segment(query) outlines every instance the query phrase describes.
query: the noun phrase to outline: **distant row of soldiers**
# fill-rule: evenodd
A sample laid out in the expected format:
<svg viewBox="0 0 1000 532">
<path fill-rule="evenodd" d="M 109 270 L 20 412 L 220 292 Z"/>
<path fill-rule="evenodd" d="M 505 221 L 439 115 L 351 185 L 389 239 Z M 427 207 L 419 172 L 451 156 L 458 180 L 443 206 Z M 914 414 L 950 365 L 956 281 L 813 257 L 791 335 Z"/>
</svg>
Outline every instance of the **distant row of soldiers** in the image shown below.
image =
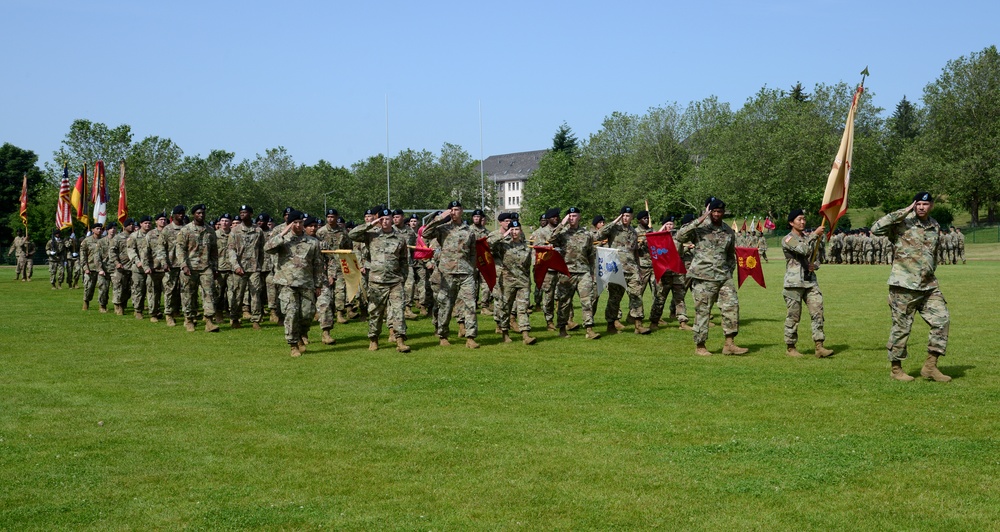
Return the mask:
<svg viewBox="0 0 1000 532">
<path fill-rule="evenodd" d="M 830 238 L 829 242 L 823 241 L 820 247 L 820 261 L 824 263 L 843 264 L 892 264 L 895 248 L 891 240 L 885 236 L 873 235 L 866 229 L 858 229 L 845 232 L 839 230 Z M 958 227 L 953 227 L 948 231 L 942 231 L 940 244 L 937 249 L 937 264 L 956 264 L 959 260 L 965 264 L 965 236 Z"/>
</svg>

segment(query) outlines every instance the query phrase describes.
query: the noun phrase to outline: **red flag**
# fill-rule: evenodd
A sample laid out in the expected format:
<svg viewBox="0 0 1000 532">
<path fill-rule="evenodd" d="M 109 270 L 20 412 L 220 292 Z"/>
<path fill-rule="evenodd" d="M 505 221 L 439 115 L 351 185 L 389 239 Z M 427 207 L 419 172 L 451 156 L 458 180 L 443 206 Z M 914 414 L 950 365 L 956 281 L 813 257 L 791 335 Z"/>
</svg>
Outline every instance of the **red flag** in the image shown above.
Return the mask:
<svg viewBox="0 0 1000 532">
<path fill-rule="evenodd" d="M 72 226 L 70 198 L 70 190 L 68 171 L 68 166 L 64 166 L 64 174 L 60 184 L 56 213 L 56 224 L 59 229 L 64 229 Z"/>
<path fill-rule="evenodd" d="M 417 232 L 417 238 L 416 249 L 414 253 L 414 260 L 423 260 L 433 258 L 434 249 L 428 247 L 422 237 L 424 228 L 426 226 L 421 226 Z"/>
<path fill-rule="evenodd" d="M 487 243 L 487 238 L 482 238 L 476 240 L 476 254 L 477 268 L 485 281 L 490 291 L 492 291 L 497 279 L 496 269 L 493 256 Z"/>
<path fill-rule="evenodd" d="M 743 221 L 743 223 L 741 227 L 740 232 L 745 232 L 747 229 L 747 221 L 746 216 Z"/>
<path fill-rule="evenodd" d="M 772 231 L 777 227 L 768 215 L 764 223 L 764 226 L 767 230 Z"/>
<path fill-rule="evenodd" d="M 23 182 L 22 189 L 20 197 L 19 214 L 23 225 L 27 228 L 27 175 L 25 171 L 23 178 Z"/>
<path fill-rule="evenodd" d="M 822 202 L 820 213 L 828 224 L 831 230 L 827 233 L 827 238 L 833 235 L 838 220 L 847 211 L 847 202 L 853 154 L 854 126 L 854 118 L 859 99 L 864 90 L 863 83 L 856 90 L 846 120 L 845 130 L 829 176 Z"/>
<path fill-rule="evenodd" d="M 104 224 L 106 220 L 107 208 L 107 191 L 105 175 L 105 166 L 102 160 L 98 160 L 95 164 L 94 185 L 92 189 L 91 199 L 94 206 L 92 219 L 96 222 Z"/>
<path fill-rule="evenodd" d="M 759 253 L 757 248 L 745 247 L 736 247 L 736 251 L 738 266 L 738 286 L 741 287 L 746 277 L 751 277 L 761 286 L 766 288 Z"/>
<path fill-rule="evenodd" d="M 73 212 L 77 219 L 82 223 L 89 226 L 89 218 L 87 212 L 87 196 L 86 191 L 87 183 L 86 166 L 84 166 L 82 171 L 79 175 L 72 193 L 71 200 L 71 204 L 73 208 Z"/>
<path fill-rule="evenodd" d="M 667 270 L 682 274 L 686 274 L 686 270 L 682 258 L 678 252 L 674 241 L 672 235 L 668 230 L 661 232 L 652 232 L 646 233 L 647 246 L 651 256 L 655 279 L 659 280 Z"/>
<path fill-rule="evenodd" d="M 570 276 L 567 266 L 561 254 L 552 247 L 548 246 L 532 246 L 536 253 L 533 274 L 536 285 L 540 286 L 544 279 L 546 272 L 550 269 L 568 276 Z"/>
<path fill-rule="evenodd" d="M 120 172 L 119 195 L 117 216 L 119 223 L 124 224 L 124 220 L 128 217 L 127 197 L 125 179 L 125 163 L 123 160 L 120 165 Z"/>
<path fill-rule="evenodd" d="M 756 231 L 763 233 L 764 231 L 764 224 L 759 220 L 758 219 L 756 226 Z"/>
</svg>

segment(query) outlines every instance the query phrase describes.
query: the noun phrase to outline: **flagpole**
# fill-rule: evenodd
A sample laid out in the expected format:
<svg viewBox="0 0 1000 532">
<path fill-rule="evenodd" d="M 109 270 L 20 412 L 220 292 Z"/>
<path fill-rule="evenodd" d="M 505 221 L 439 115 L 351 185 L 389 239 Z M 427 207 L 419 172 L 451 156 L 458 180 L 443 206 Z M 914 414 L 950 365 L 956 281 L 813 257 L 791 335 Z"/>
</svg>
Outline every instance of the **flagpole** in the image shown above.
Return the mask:
<svg viewBox="0 0 1000 532">
<path fill-rule="evenodd" d="M 390 174 L 389 151 L 389 119 L 388 96 L 386 93 L 385 97 L 386 121 L 386 168 L 387 190 L 387 196 L 386 207 L 387 209 L 391 207 Z"/>
</svg>

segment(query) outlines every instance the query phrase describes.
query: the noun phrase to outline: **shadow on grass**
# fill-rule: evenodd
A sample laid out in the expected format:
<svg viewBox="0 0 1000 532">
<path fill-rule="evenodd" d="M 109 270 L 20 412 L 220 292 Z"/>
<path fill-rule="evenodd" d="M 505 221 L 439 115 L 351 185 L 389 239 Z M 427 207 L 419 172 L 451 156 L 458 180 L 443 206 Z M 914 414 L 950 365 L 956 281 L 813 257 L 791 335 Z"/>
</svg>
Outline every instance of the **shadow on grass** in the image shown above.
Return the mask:
<svg viewBox="0 0 1000 532">
<path fill-rule="evenodd" d="M 972 365 L 939 366 L 940 371 L 954 379 L 966 377 L 966 372 L 976 368 L 976 366 Z"/>
</svg>

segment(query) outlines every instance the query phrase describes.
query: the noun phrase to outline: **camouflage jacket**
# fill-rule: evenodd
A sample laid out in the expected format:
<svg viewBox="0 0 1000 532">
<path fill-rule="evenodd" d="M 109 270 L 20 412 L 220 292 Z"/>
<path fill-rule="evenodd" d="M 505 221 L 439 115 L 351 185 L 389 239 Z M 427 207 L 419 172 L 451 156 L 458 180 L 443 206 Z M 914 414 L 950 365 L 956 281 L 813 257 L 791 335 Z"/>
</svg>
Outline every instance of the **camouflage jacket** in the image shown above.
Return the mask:
<svg viewBox="0 0 1000 532">
<path fill-rule="evenodd" d="M 816 241 L 815 233 L 808 236 L 798 236 L 794 233 L 790 233 L 782 239 L 782 249 L 786 262 L 786 268 L 783 287 L 788 288 L 809 288 L 817 286 L 817 280 L 815 271 L 809 271 L 809 263 Z"/>
<path fill-rule="evenodd" d="M 409 270 L 409 254 L 404 234 L 392 226 L 389 232 L 384 232 L 379 224 L 374 221 L 357 226 L 347 234 L 352 241 L 364 242 L 369 254 L 369 264 L 368 279 L 369 283 L 386 284 L 393 284 L 404 282 Z"/>
<path fill-rule="evenodd" d="M 81 259 L 81 265 L 84 270 L 90 270 L 94 272 L 99 272 L 104 270 L 104 262 L 102 257 L 101 240 L 97 238 L 92 234 L 83 240 L 80 247 Z"/>
<path fill-rule="evenodd" d="M 183 226 L 171 222 L 165 226 L 159 235 L 159 240 L 156 245 L 154 260 L 164 267 L 173 268 L 180 268 L 181 264 L 177 257 L 176 240 Z"/>
<path fill-rule="evenodd" d="M 638 238 L 636 252 L 640 269 L 647 269 L 652 268 L 652 259 L 650 255 L 647 242 L 644 236 L 647 232 L 652 232 L 652 229 L 638 224 L 636 228 L 636 233 Z"/>
<path fill-rule="evenodd" d="M 15 254 L 15 256 L 19 259 L 27 255 L 27 249 L 26 242 L 28 242 L 27 237 L 19 236 L 14 239 L 7 255 Z"/>
<path fill-rule="evenodd" d="M 273 283 L 279 285 L 314 289 L 322 285 L 324 281 L 324 261 L 321 254 L 319 240 L 304 234 L 298 237 L 291 231 L 283 236 L 278 232 L 273 232 L 274 236 L 268 239 L 263 250 L 272 256 L 274 263 Z"/>
<path fill-rule="evenodd" d="M 140 230 L 134 230 L 126 242 L 126 251 L 129 257 L 131 270 L 134 272 L 138 272 L 152 269 L 153 263 L 153 254 L 148 240 L 149 230 L 145 234 Z"/>
<path fill-rule="evenodd" d="M 162 251 L 161 246 L 161 236 L 162 232 L 158 227 L 154 227 L 147 233 L 146 238 L 152 254 L 152 266 L 155 271 L 165 271 L 167 263 L 166 265 L 165 255 Z"/>
<path fill-rule="evenodd" d="M 596 256 L 596 252 L 590 232 L 582 227 L 572 228 L 568 225 L 559 224 L 552 232 L 549 241 L 562 250 L 561 252 L 570 274 L 583 274 L 588 273 L 593 274 Z"/>
<path fill-rule="evenodd" d="M 494 256 L 498 258 L 497 264 L 501 267 L 500 277 L 504 286 L 514 288 L 530 288 L 531 284 L 530 269 L 533 262 L 532 249 L 523 239 L 516 242 L 510 238 L 505 238 L 501 232 L 492 232 L 487 241 Z"/>
<path fill-rule="evenodd" d="M 347 250 L 352 249 L 352 244 L 345 231 L 339 227 L 331 228 L 328 224 L 317 230 L 316 237 L 321 241 L 321 250 Z M 340 257 L 336 254 L 324 254 L 328 277 L 336 279 L 340 273 L 340 267 L 339 263 Z"/>
<path fill-rule="evenodd" d="M 50 238 L 50 239 L 46 241 L 46 246 L 45 248 L 47 257 L 50 262 L 61 262 L 65 260 L 66 248 L 65 243 L 63 239 Z"/>
<path fill-rule="evenodd" d="M 241 223 L 235 226 L 229 236 L 227 250 L 229 262 L 234 272 L 238 266 L 245 272 L 260 272 L 263 266 L 265 234 L 261 228 L 253 224 L 248 227 Z"/>
<path fill-rule="evenodd" d="M 929 217 L 923 222 L 912 212 L 907 213 L 905 208 L 883 216 L 870 228 L 873 234 L 887 236 L 895 246 L 894 258 L 888 282 L 889 285 L 914 290 L 927 291 L 938 287 L 938 282 L 935 275 L 937 251 L 940 244 L 941 229 L 937 221 Z"/>
<path fill-rule="evenodd" d="M 682 227 L 676 235 L 676 241 L 681 244 L 689 242 L 694 244 L 693 257 L 687 274 L 687 278 L 716 281 L 723 281 L 731 279 L 737 265 L 735 249 L 736 236 L 732 228 L 723 223 L 715 225 L 711 222 L 711 218 L 707 216 L 700 223 L 696 220 Z"/>
<path fill-rule="evenodd" d="M 230 232 L 228 233 L 221 229 L 216 231 L 216 241 L 217 255 L 216 259 L 217 267 L 220 272 L 231 272 L 234 268 L 228 252 L 230 239 L 233 237 L 233 230 L 232 226 Z"/>
<path fill-rule="evenodd" d="M 114 238 L 104 234 L 98 242 L 100 259 L 103 263 L 103 269 L 107 274 L 111 274 L 115 269 L 116 258 L 113 255 L 112 246 Z"/>
<path fill-rule="evenodd" d="M 472 275 L 477 274 L 475 245 L 477 238 L 470 226 L 462 223 L 453 224 L 449 218 L 435 219 L 426 225 L 423 234 L 424 238 L 438 241 L 441 249 L 436 258 L 436 266 L 441 273 L 448 274 L 465 274 Z"/>
<path fill-rule="evenodd" d="M 123 230 L 115 235 L 110 245 L 111 259 L 116 262 L 116 267 L 119 267 L 123 270 L 131 271 L 132 267 L 132 261 L 128 253 L 128 239 L 135 233 L 134 229 L 131 233 Z"/>
<path fill-rule="evenodd" d="M 218 254 L 215 230 L 206 224 L 201 225 L 191 222 L 182 228 L 177 237 L 175 245 L 177 256 L 177 264 L 182 267 L 186 266 L 194 271 L 217 270 L 217 258 Z"/>
<path fill-rule="evenodd" d="M 595 240 L 603 240 L 607 239 L 607 247 L 613 248 L 619 250 L 618 256 L 623 270 L 626 275 L 633 275 L 637 272 L 638 264 L 638 257 L 637 253 L 638 243 L 638 236 L 636 231 L 633 227 L 623 225 L 621 221 L 611 223 L 607 223 L 597 232 L 598 238 Z"/>
<path fill-rule="evenodd" d="M 261 272 L 274 272 L 274 262 L 273 255 L 264 251 L 262 255 L 263 257 L 261 261 Z M 271 236 L 278 234 L 273 231 L 273 229 L 269 230 L 264 228 L 260 228 L 262 232 L 262 238 L 263 242 L 261 250 L 263 250 Z"/>
</svg>

